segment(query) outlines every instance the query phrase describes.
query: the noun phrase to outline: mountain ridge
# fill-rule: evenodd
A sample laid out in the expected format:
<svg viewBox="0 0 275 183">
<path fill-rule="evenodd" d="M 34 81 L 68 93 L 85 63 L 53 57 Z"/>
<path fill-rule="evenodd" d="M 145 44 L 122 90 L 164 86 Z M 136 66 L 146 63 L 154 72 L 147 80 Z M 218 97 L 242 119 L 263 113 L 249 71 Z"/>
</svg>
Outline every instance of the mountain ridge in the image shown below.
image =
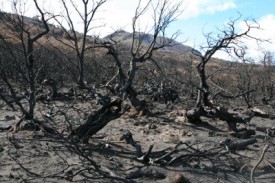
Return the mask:
<svg viewBox="0 0 275 183">
<path fill-rule="evenodd" d="M 167 46 L 163 48 L 161 48 L 162 51 L 173 52 L 179 53 L 190 52 L 194 49 L 193 48 L 189 46 L 183 44 L 174 40 L 170 40 L 170 38 L 164 37 L 159 36 L 157 39 L 157 46 L 161 44 L 160 42 L 164 39 L 164 41 L 171 41 L 171 46 Z M 114 32 L 102 38 L 106 40 L 107 40 L 111 38 L 116 41 L 118 41 L 125 44 L 129 44 L 132 42 L 133 34 L 122 29 L 120 30 L 114 31 Z M 138 32 L 136 32 L 137 36 L 141 35 L 142 40 L 143 44 L 148 45 L 150 44 L 153 39 L 153 35 L 148 33 Z"/>
<path fill-rule="evenodd" d="M 104 40 L 108 41 L 111 38 L 121 43 L 121 44 L 125 44 L 126 47 L 130 48 L 132 43 L 133 33 L 128 32 L 122 29 L 120 29 L 108 35 L 103 37 L 99 37 L 88 35 L 87 36 L 87 41 L 93 44 L 94 40 L 97 39 Z M 160 49 L 161 51 L 170 52 L 181 53 L 192 52 L 193 48 L 171 39 L 166 37 L 162 37 L 160 35 L 157 39 L 156 47 L 161 45 L 161 41 L 165 41 L 165 42 L 169 41 L 171 42 L 170 46 L 166 46 Z M 53 37 L 60 38 L 68 38 L 68 35 L 66 35 L 64 30 L 60 27 L 59 26 L 48 23 L 48 24 L 50 28 L 50 33 Z M 149 45 L 153 39 L 153 35 L 148 33 L 140 32 L 136 32 L 136 36 L 134 36 L 138 39 L 142 38 L 142 44 L 145 46 L 149 46 Z M 24 21 L 33 26 L 42 26 L 42 21 L 38 18 L 40 17 L 34 17 L 22 16 L 24 19 Z M 4 17 L 5 16 L 12 17 L 17 15 L 15 14 L 3 12 L 0 12 L 0 16 Z M 76 31 L 77 35 L 79 39 L 83 38 L 83 33 Z M 72 31 L 68 30 L 66 31 L 70 32 Z M 140 36 L 142 37 L 137 37 Z"/>
</svg>

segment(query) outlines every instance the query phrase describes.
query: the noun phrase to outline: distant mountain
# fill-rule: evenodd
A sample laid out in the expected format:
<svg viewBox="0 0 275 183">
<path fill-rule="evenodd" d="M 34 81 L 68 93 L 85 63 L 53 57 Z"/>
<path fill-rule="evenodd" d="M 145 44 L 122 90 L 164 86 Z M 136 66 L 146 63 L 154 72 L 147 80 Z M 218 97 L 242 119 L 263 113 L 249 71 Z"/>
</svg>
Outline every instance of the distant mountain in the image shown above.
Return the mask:
<svg viewBox="0 0 275 183">
<path fill-rule="evenodd" d="M 129 47 L 132 41 L 132 33 L 130 33 L 124 30 L 119 30 L 103 38 L 104 39 L 109 39 L 111 38 L 122 43 L 123 44 L 129 44 Z M 174 40 L 173 39 L 171 45 L 173 45 L 174 46 L 169 46 L 162 49 L 162 51 L 164 51 L 180 53 L 190 52 L 193 48 L 189 46 L 182 44 Z M 142 33 L 138 33 L 136 34 L 140 34 L 142 38 L 143 44 L 147 44 L 149 45 L 153 39 L 153 35 L 149 34 Z M 158 46 L 163 39 L 168 41 L 170 39 L 168 38 L 159 37 L 157 41 L 157 44 Z"/>
<path fill-rule="evenodd" d="M 118 30 L 111 34 L 106 36 L 107 37 L 101 38 L 107 40 L 112 37 L 112 39 L 118 41 L 122 44 L 125 49 L 130 48 L 132 41 L 132 33 L 130 33 L 124 30 Z M 190 52 L 193 48 L 180 43 L 174 40 L 171 40 L 171 44 L 172 46 L 165 47 L 160 50 L 162 51 L 169 52 L 173 52 L 182 54 L 183 53 Z M 38 18 L 40 17 L 31 17 L 23 16 L 24 20 L 26 24 L 29 24 L 29 27 L 33 27 L 31 28 L 43 26 L 42 21 Z M 65 36 L 64 31 L 60 27 L 49 24 L 50 29 L 51 31 L 49 35 L 50 35 L 56 38 L 61 38 Z M 142 41 L 144 46 L 149 45 L 153 39 L 153 35 L 145 33 L 140 32 L 136 34 L 142 35 Z M 9 13 L 1 12 L 0 13 L 0 21 L 6 21 L 13 17 L 17 16 L 17 15 Z M 159 46 L 162 40 L 169 41 L 170 41 L 169 38 L 161 37 L 159 37 L 156 45 Z M 93 38 L 93 37 L 88 36 L 88 38 L 87 42 L 93 44 L 94 39 Z M 77 37 L 80 38 L 83 36 L 81 32 L 77 32 Z"/>
</svg>

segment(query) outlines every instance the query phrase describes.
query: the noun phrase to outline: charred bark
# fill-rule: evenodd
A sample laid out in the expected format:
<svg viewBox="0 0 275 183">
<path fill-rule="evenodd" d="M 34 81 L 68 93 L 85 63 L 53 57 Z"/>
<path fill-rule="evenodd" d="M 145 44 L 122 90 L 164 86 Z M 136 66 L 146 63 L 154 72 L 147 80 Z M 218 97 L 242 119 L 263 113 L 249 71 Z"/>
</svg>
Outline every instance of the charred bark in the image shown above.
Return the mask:
<svg viewBox="0 0 275 183">
<path fill-rule="evenodd" d="M 131 104 L 138 112 L 142 111 L 148 114 L 148 110 L 146 102 L 145 100 L 140 101 L 137 96 L 137 92 L 135 90 L 132 86 L 133 80 L 134 80 L 137 68 L 136 64 L 137 60 L 136 58 L 132 58 L 130 61 L 130 67 L 128 73 L 128 78 L 125 74 L 122 68 L 122 65 L 120 59 L 119 60 L 117 49 L 116 50 L 115 46 L 117 43 L 112 37 L 110 38 L 113 43 L 109 42 L 106 42 L 102 43 L 103 47 L 107 49 L 109 49 L 108 50 L 107 54 L 111 55 L 114 59 L 116 63 L 118 70 L 120 84 L 122 87 L 120 90 L 119 95 L 123 97 L 125 99 L 124 100 L 128 98 L 130 100 Z M 108 88 L 109 82 L 106 85 Z"/>
<path fill-rule="evenodd" d="M 202 116 L 210 118 L 219 118 L 219 119 L 227 122 L 229 129 L 234 131 L 235 132 L 239 132 L 247 130 L 245 128 L 241 129 L 238 129 L 237 127 L 237 123 L 241 123 L 246 124 L 254 117 L 254 113 L 252 111 L 250 115 L 246 117 L 239 114 L 235 114 L 231 113 L 226 109 L 222 107 L 212 107 L 208 109 L 207 109 L 203 107 L 198 107 L 200 108 L 195 108 L 187 111 L 186 114 L 186 116 L 189 121 L 190 122 L 195 124 L 198 123 L 202 122 L 200 118 Z"/>
<path fill-rule="evenodd" d="M 72 131 L 70 137 L 74 141 L 79 142 L 88 143 L 89 138 L 95 134 L 104 127 L 111 121 L 118 118 L 123 114 L 122 106 L 122 100 L 119 98 L 105 105 L 100 109 L 94 113 L 89 115 L 89 116 L 83 125 L 81 125 Z"/>
<path fill-rule="evenodd" d="M 200 108 L 202 105 L 207 106 L 211 106 L 211 104 L 209 100 L 209 87 L 207 83 L 207 79 L 205 71 L 205 66 L 207 62 L 208 61 L 203 60 L 197 67 L 198 72 L 200 77 L 200 88 L 198 90 L 198 95 L 196 104 L 196 108 Z"/>
<path fill-rule="evenodd" d="M 254 117 L 254 113 L 253 112 L 247 117 L 237 115 L 229 113 L 226 109 L 221 107 L 217 107 L 214 112 L 217 117 L 222 120 L 226 121 L 230 129 L 236 132 L 244 131 L 247 129 L 237 129 L 237 123 L 241 123 L 246 124 Z"/>
<path fill-rule="evenodd" d="M 227 147 L 229 150 L 234 151 L 239 150 L 243 150 L 247 147 L 245 146 L 251 145 L 257 142 L 256 138 L 249 138 L 251 139 L 241 140 L 235 140 L 227 139 L 221 142 L 220 145 L 223 146 Z"/>
<path fill-rule="evenodd" d="M 201 121 L 200 117 L 206 115 L 206 113 L 203 107 L 199 107 L 197 108 L 196 108 L 189 110 L 186 112 L 186 116 L 189 122 L 194 123 L 200 123 Z"/>
</svg>

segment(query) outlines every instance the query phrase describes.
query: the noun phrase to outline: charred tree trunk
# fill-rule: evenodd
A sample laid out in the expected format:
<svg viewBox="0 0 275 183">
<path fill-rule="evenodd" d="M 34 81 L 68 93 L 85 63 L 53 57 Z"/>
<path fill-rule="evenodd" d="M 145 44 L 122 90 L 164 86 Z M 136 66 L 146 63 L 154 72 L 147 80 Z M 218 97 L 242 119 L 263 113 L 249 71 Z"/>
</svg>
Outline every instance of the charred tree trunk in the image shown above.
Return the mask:
<svg viewBox="0 0 275 183">
<path fill-rule="evenodd" d="M 81 68 L 79 72 L 79 77 L 77 83 L 80 87 L 81 87 L 85 86 L 84 77 L 84 71 L 83 66 L 81 66 Z M 81 65 L 83 65 L 84 64 L 79 64 Z"/>
<path fill-rule="evenodd" d="M 138 112 L 144 110 L 147 112 L 146 102 L 145 101 L 141 101 L 137 98 L 137 94 L 132 85 L 135 76 L 136 68 L 136 64 L 137 60 L 136 58 L 132 58 L 130 61 L 130 68 L 128 74 L 128 79 L 127 77 L 124 73 L 122 67 L 122 65 L 118 57 L 118 55 L 117 51 L 114 47 L 114 46 L 107 42 L 106 42 L 104 47 L 108 49 L 107 55 L 108 54 L 112 55 L 115 60 L 119 75 L 120 83 L 123 86 L 120 91 L 120 96 L 122 96 L 124 100 L 128 98 L 130 101 L 132 105 Z"/>
<path fill-rule="evenodd" d="M 200 117 L 206 115 L 206 111 L 205 111 L 204 107 L 210 107 L 212 106 L 210 102 L 209 101 L 209 87 L 207 83 L 206 73 L 205 72 L 205 68 L 206 62 L 202 59 L 201 63 L 197 66 L 197 70 L 199 74 L 200 78 L 200 85 L 198 89 L 198 94 L 195 108 L 187 111 L 186 115 L 188 120 L 193 123 L 196 123 L 201 122 Z"/>
<path fill-rule="evenodd" d="M 129 99 L 132 105 L 137 111 L 137 112 L 141 112 L 141 110 L 144 114 L 148 113 L 147 104 L 146 106 L 146 101 L 138 99 L 136 91 L 133 89 L 132 84 L 135 77 L 136 69 L 136 64 L 137 60 L 136 58 L 132 58 L 130 61 L 130 68 L 128 73 L 128 78 L 123 87 L 121 90 L 121 95 L 123 96 L 124 100 L 127 98 Z"/>
<path fill-rule="evenodd" d="M 245 128 L 241 129 L 238 129 L 237 127 L 237 123 L 241 123 L 245 124 L 249 122 L 252 118 L 254 115 L 253 111 L 250 116 L 246 117 L 243 117 L 229 113 L 227 110 L 221 107 L 215 107 L 213 113 L 216 117 L 227 122 L 229 129 L 234 130 L 232 131 L 239 132 L 247 130 Z"/>
<path fill-rule="evenodd" d="M 75 141 L 79 142 L 88 143 L 89 138 L 93 135 L 95 134 L 104 127 L 111 121 L 120 117 L 123 113 L 122 106 L 121 108 L 122 102 L 123 101 L 119 98 L 111 102 L 103 106 L 103 107 L 94 113 L 89 115 L 88 119 L 87 119 L 83 125 L 81 125 L 72 131 L 70 137 Z"/>
<path fill-rule="evenodd" d="M 200 88 L 198 90 L 198 95 L 196 104 L 196 108 L 200 108 L 202 106 L 211 106 L 211 103 L 209 101 L 209 87 L 207 83 L 207 80 L 205 72 L 205 64 L 206 63 L 202 62 L 197 66 L 197 68 L 200 78 Z"/>
<path fill-rule="evenodd" d="M 135 76 L 136 70 L 136 62 L 134 58 L 133 57 L 130 61 L 130 68 L 128 74 L 128 78 L 121 90 L 121 92 L 120 92 L 124 99 L 126 99 L 128 96 L 130 90 L 129 90 L 132 86 L 133 81 Z"/>
<path fill-rule="evenodd" d="M 26 63 L 28 74 L 28 83 L 30 92 L 28 100 L 29 106 L 28 113 L 25 114 L 25 118 L 28 119 L 33 119 L 34 113 L 34 109 L 36 105 L 35 94 L 36 89 L 35 88 L 35 83 L 36 81 L 34 71 L 34 63 L 33 52 L 33 48 L 34 40 L 32 40 L 29 36 L 28 39 L 28 48 L 26 58 L 28 58 L 27 65 Z"/>
<path fill-rule="evenodd" d="M 127 76 L 124 74 L 120 60 L 119 60 L 117 51 L 114 47 L 113 45 L 108 45 L 111 43 L 107 42 L 106 42 L 104 47 L 108 49 L 107 55 L 108 54 L 112 55 L 115 60 L 118 71 L 120 83 L 123 87 L 121 90 L 120 95 L 124 96 L 125 94 L 130 100 L 131 101 L 133 101 L 132 105 L 133 103 L 138 103 L 134 101 L 137 101 L 138 99 L 137 98 L 137 94 L 133 87 L 132 88 L 132 83 L 135 76 L 136 68 L 136 63 L 135 59 L 131 59 L 130 62 L 129 77 L 127 81 Z M 113 39 L 112 41 L 114 41 L 116 45 L 116 43 Z"/>
</svg>

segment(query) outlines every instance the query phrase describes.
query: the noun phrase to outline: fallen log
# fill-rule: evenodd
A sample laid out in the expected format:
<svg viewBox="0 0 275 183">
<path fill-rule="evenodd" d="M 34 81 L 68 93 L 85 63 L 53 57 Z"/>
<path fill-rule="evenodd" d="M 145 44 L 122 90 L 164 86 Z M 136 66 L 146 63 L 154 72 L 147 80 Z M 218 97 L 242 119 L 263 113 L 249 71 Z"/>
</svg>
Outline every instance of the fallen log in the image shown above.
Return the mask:
<svg viewBox="0 0 275 183">
<path fill-rule="evenodd" d="M 241 140 L 237 140 L 227 139 L 223 141 L 220 142 L 221 147 L 222 146 L 226 146 L 225 147 L 232 151 L 239 150 L 243 150 L 249 145 L 251 145 L 257 142 L 256 138 L 249 138 L 251 139 Z"/>
<path fill-rule="evenodd" d="M 254 117 L 254 113 L 253 112 L 249 115 L 251 116 L 243 116 L 239 114 L 233 114 L 231 113 L 226 109 L 222 107 L 212 107 L 206 108 L 201 106 L 201 107 L 196 108 L 189 110 L 186 112 L 186 116 L 189 122 L 194 123 L 198 123 L 202 122 L 200 118 L 200 117 L 204 116 L 210 118 L 218 118 L 222 120 L 227 122 L 229 129 L 234 131 L 235 132 L 239 132 L 247 130 L 245 129 L 238 129 L 237 127 L 237 123 L 241 123 L 246 124 Z"/>
<path fill-rule="evenodd" d="M 88 143 L 89 138 L 93 135 L 95 134 L 104 127 L 111 121 L 120 117 L 124 112 L 121 107 L 123 100 L 119 98 L 105 105 L 100 109 L 94 113 L 90 114 L 85 122 L 81 125 L 72 131 L 69 137 L 70 138 L 75 142 L 79 142 Z"/>
<path fill-rule="evenodd" d="M 250 137 L 256 134 L 255 130 L 249 129 L 248 130 L 239 132 L 233 132 L 229 133 L 230 135 L 234 137 L 243 139 L 247 139 L 252 138 Z"/>
<path fill-rule="evenodd" d="M 166 177 L 167 172 L 163 169 L 160 169 L 159 167 L 147 167 L 149 168 L 139 169 L 129 173 L 126 177 L 126 179 L 136 179 L 144 177 L 153 179 L 154 180 L 163 179 L 167 178 Z"/>
</svg>

